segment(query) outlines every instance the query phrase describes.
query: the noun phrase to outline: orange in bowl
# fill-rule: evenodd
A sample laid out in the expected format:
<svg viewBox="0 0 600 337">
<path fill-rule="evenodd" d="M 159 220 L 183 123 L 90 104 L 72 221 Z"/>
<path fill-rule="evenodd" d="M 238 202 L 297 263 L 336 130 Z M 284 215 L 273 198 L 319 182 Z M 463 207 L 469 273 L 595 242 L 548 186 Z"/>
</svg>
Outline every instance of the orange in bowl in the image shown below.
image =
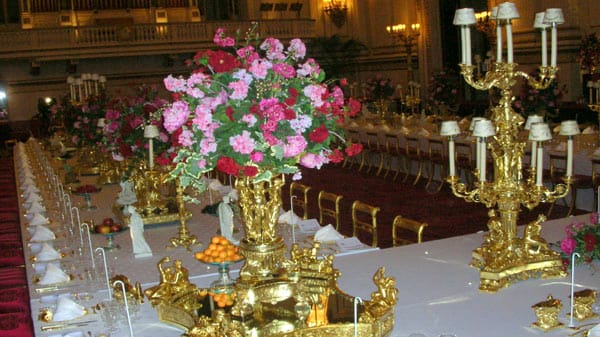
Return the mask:
<svg viewBox="0 0 600 337">
<path fill-rule="evenodd" d="M 211 239 L 210 243 L 204 251 L 195 253 L 195 258 L 201 262 L 210 263 L 216 263 L 235 262 L 243 259 L 239 252 L 239 247 L 235 246 L 228 240 L 222 236 L 216 236 Z"/>
</svg>

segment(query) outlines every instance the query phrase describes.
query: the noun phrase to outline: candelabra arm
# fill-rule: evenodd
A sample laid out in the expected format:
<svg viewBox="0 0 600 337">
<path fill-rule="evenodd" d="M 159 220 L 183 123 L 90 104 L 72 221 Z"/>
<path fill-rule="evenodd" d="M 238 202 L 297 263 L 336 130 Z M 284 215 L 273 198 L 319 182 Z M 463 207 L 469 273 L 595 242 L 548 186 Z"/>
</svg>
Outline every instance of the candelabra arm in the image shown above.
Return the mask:
<svg viewBox="0 0 600 337">
<path fill-rule="evenodd" d="M 542 90 L 547 89 L 554 80 L 556 76 L 557 70 L 558 72 L 558 67 L 545 66 L 539 66 L 539 78 L 535 78 L 524 72 L 520 71 L 515 72 L 515 75 L 526 79 L 530 86 L 538 90 Z"/>
<path fill-rule="evenodd" d="M 478 90 L 488 90 L 496 86 L 497 86 L 498 79 L 493 72 L 487 72 L 483 78 L 479 80 L 474 79 L 473 73 L 474 75 L 475 66 L 471 65 L 460 64 L 461 74 L 467 83 L 474 88 Z"/>
<path fill-rule="evenodd" d="M 564 198 L 569 192 L 572 181 L 571 177 L 564 177 L 565 184 L 555 184 L 553 191 L 544 186 L 539 186 L 533 185 L 533 182 L 529 181 L 525 191 L 528 191 L 526 195 L 521 204 L 531 210 L 536 207 L 541 203 L 553 202 L 560 198 Z"/>
<path fill-rule="evenodd" d="M 487 208 L 493 207 L 497 199 L 491 189 L 486 186 L 490 183 L 484 182 L 478 182 L 476 187 L 469 191 L 467 185 L 459 181 L 459 176 L 450 176 L 446 179 L 451 188 L 454 195 L 465 200 L 465 201 L 485 204 Z M 479 174 L 476 169 L 474 173 L 476 179 L 478 178 Z"/>
</svg>

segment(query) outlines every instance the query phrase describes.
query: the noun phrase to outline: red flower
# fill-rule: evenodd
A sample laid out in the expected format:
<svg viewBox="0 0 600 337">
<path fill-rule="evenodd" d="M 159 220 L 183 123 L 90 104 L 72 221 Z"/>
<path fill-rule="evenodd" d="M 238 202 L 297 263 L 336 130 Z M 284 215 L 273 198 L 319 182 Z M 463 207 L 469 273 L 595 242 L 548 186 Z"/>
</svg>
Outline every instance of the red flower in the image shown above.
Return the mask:
<svg viewBox="0 0 600 337">
<path fill-rule="evenodd" d="M 291 86 L 288 90 L 288 91 L 291 96 L 292 97 L 296 97 L 298 96 L 298 92 L 296 88 L 292 87 Z"/>
<path fill-rule="evenodd" d="M 258 171 L 257 167 L 253 166 L 244 166 L 243 170 L 243 174 L 248 177 L 253 177 L 257 175 Z"/>
<path fill-rule="evenodd" d="M 179 137 L 181 134 L 183 130 L 182 128 L 179 128 L 172 133 L 171 138 L 171 143 L 173 147 L 177 147 L 181 146 L 180 142 L 179 141 Z"/>
<path fill-rule="evenodd" d="M 361 153 L 363 148 L 362 144 L 354 143 L 350 144 L 345 150 L 346 154 L 349 156 L 353 156 L 357 155 Z"/>
<path fill-rule="evenodd" d="M 228 106 L 225 111 L 225 113 L 231 122 L 235 121 L 234 120 L 233 117 L 234 112 L 235 112 L 233 108 L 230 106 Z"/>
<path fill-rule="evenodd" d="M 126 158 L 132 156 L 133 154 L 132 150 L 131 150 L 130 146 L 124 143 L 120 142 L 119 145 L 119 151 L 122 156 Z"/>
<path fill-rule="evenodd" d="M 333 163 L 339 163 L 344 159 L 343 157 L 343 153 L 338 149 L 334 149 L 328 156 L 329 160 Z"/>
<path fill-rule="evenodd" d="M 323 123 L 322 125 L 310 132 L 309 137 L 310 140 L 316 143 L 321 143 L 325 141 L 328 137 L 329 136 L 329 132 Z"/>
<path fill-rule="evenodd" d="M 294 97 L 289 97 L 285 99 L 285 104 L 288 106 L 294 106 L 296 103 L 296 98 Z"/>
<path fill-rule="evenodd" d="M 236 163 L 234 159 L 227 157 L 220 157 L 217 161 L 216 168 L 220 171 L 230 175 L 237 176 L 239 172 L 240 169 L 238 164 Z"/>
<path fill-rule="evenodd" d="M 349 115 L 350 117 L 354 116 L 361 111 L 361 104 L 359 101 L 352 98 L 350 98 L 348 104 L 350 110 L 349 111 Z"/>
<path fill-rule="evenodd" d="M 592 252 L 596 246 L 597 240 L 596 236 L 592 233 L 587 233 L 583 236 L 583 240 L 585 243 L 585 250 L 588 252 Z"/>
<path fill-rule="evenodd" d="M 340 78 L 340 85 L 343 86 L 347 86 L 348 84 L 348 82 L 346 78 L 342 78 L 341 80 Z"/>
<path fill-rule="evenodd" d="M 286 120 L 291 120 L 296 118 L 296 114 L 294 110 L 290 109 L 285 109 L 284 111 L 284 115 Z"/>
<path fill-rule="evenodd" d="M 156 158 L 156 163 L 161 166 L 166 166 L 171 164 L 173 158 L 172 158 L 169 156 L 161 155 Z M 174 152 L 173 154 L 175 154 Z"/>
<path fill-rule="evenodd" d="M 208 57 L 208 63 L 216 73 L 221 73 L 227 72 L 235 68 L 240 66 L 239 61 L 232 55 L 224 51 L 218 50 Z"/>
</svg>

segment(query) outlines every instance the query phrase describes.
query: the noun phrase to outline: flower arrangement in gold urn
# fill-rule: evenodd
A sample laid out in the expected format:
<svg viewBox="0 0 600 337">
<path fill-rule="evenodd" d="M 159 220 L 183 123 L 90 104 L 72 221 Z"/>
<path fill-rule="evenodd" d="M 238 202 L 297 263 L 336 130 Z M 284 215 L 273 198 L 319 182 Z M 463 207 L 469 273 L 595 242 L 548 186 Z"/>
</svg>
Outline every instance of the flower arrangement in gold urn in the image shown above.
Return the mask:
<svg viewBox="0 0 600 337">
<path fill-rule="evenodd" d="M 164 79 L 165 88 L 172 93 L 174 101 L 165 108 L 163 116 L 165 129 L 175 136 L 179 145 L 172 177 L 178 176 L 184 186 L 190 185 L 199 190 L 203 190 L 201 175 L 214 169 L 230 175 L 250 177 L 257 181 L 266 181 L 279 174 L 294 174 L 294 178 L 300 178 L 300 167 L 319 168 L 324 164 L 343 160 L 344 155 L 356 155 L 363 148 L 358 144 L 345 144 L 341 126 L 346 116 L 356 114 L 360 109 L 360 102 L 351 99 L 346 102 L 341 88 L 325 84 L 325 74 L 314 59 L 306 58 L 306 45 L 299 39 L 292 39 L 286 48 L 277 38 L 267 38 L 259 42 L 255 25 L 246 32 L 243 46 L 238 46 L 239 31 L 236 38 L 227 35 L 223 29 L 218 29 L 214 37 L 218 49 L 198 52 L 189 63 L 197 68 L 186 78 L 169 76 Z"/>
</svg>

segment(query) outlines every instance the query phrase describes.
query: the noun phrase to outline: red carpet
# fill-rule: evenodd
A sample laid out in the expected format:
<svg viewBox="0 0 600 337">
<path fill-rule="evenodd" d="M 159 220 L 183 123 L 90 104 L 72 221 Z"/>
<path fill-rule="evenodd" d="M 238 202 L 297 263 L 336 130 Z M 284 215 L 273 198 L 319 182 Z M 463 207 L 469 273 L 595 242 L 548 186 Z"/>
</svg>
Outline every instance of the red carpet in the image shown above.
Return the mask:
<svg viewBox="0 0 600 337">
<path fill-rule="evenodd" d="M 328 165 L 319 170 L 303 170 L 301 183 L 313 187 L 309 193 L 309 218 L 318 218 L 317 196 L 321 189 L 345 196 L 341 202 L 341 224 L 340 232 L 345 235 L 352 235 L 351 205 L 356 199 L 381 208 L 378 217 L 378 226 L 379 244 L 381 248 L 391 247 L 391 226 L 394 216 L 399 215 L 419 221 L 428 223 L 423 236 L 425 241 L 473 233 L 482 230 L 487 230 L 487 208 L 481 204 L 469 203 L 453 195 L 447 185 L 438 192 L 433 189 L 425 190 L 426 179 L 422 179 L 416 186 L 412 186 L 412 180 L 408 183 L 401 183 L 400 178 L 395 182 L 389 177 L 385 179 L 374 175 L 357 172 L 354 168 L 349 170 L 336 165 Z M 546 214 L 550 204 L 543 204 L 531 211 L 524 208 L 520 215 L 519 224 L 524 224 L 535 219 L 539 213 Z M 559 218 L 566 216 L 567 210 L 560 201 L 554 208 L 551 218 Z M 289 209 L 289 191 L 284 188 L 284 206 Z M 575 211 L 577 215 L 585 211 Z"/>
</svg>

